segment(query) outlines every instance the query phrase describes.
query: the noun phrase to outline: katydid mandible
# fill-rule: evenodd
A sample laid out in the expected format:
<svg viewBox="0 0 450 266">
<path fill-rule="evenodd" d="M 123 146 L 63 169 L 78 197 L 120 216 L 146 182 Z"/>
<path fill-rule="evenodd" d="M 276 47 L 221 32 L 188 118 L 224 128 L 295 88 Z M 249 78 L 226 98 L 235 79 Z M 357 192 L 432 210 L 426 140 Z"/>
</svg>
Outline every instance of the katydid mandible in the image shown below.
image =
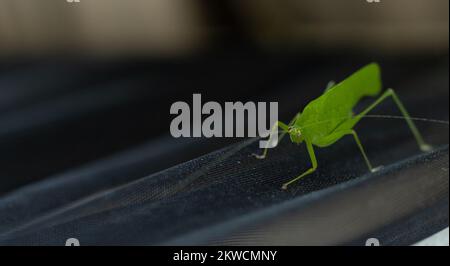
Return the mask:
<svg viewBox="0 0 450 266">
<path fill-rule="evenodd" d="M 352 110 L 359 101 L 364 97 L 369 96 L 374 97 L 380 94 L 382 89 L 380 71 L 378 64 L 372 63 L 359 70 L 343 81 L 337 84 L 329 83 L 326 91 L 320 96 L 308 104 L 303 111 L 297 114 L 288 125 L 278 120 L 272 129 L 267 145 L 261 155 L 254 155 L 259 159 L 265 158 L 273 137 L 277 132 L 278 126 L 282 132 L 278 142 L 288 133 L 292 142 L 298 144 L 305 142 L 306 146 L 312 165 L 306 172 L 284 184 L 281 188 L 286 189 L 291 184 L 312 173 L 316 170 L 318 165 L 314 150 L 314 146 L 319 147 L 326 147 L 331 145 L 343 137 L 349 135 L 353 137 L 370 171 L 373 172 L 379 169 L 373 167 L 361 143 L 357 134 L 353 128 L 364 116 L 386 99 L 392 98 L 402 114 L 422 151 L 427 151 L 431 150 L 431 146 L 425 143 L 422 136 L 410 116 L 406 109 L 396 94 L 393 89 L 388 89 L 376 100 L 362 112 L 355 115 Z"/>
</svg>

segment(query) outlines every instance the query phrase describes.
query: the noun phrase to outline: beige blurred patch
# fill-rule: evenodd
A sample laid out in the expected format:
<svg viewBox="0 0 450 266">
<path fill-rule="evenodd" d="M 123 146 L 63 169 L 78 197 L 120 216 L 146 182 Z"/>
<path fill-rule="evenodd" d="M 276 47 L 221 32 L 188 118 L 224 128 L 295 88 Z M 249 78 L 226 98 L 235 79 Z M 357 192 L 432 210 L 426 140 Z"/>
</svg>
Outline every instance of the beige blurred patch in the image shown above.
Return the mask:
<svg viewBox="0 0 450 266">
<path fill-rule="evenodd" d="M 247 25 L 247 29 L 260 44 L 268 49 L 289 48 L 297 49 L 302 46 L 329 49 L 355 48 L 366 50 L 397 53 L 422 52 L 426 53 L 448 51 L 449 27 L 449 0 L 380 0 L 380 3 L 370 3 L 366 0 L 347 0 L 343 1 L 327 0 L 289 0 L 283 1 L 261 0 L 248 0 L 246 1 L 235 1 L 236 9 L 239 10 Z"/>
<path fill-rule="evenodd" d="M 58 53 L 107 55 L 112 54 L 140 54 L 159 55 L 188 53 L 200 47 L 204 40 L 198 8 L 192 1 L 166 0 L 80 0 L 80 3 L 69 3 L 65 0 L 0 0 L 0 54 L 51 54 Z"/>
<path fill-rule="evenodd" d="M 217 28 L 213 20 L 205 2 L 194 0 L 80 0 L 80 3 L 69 3 L 65 0 L 0 0 L 0 55 L 82 54 L 103 55 L 144 55 L 159 56 L 187 54 L 203 49 L 209 45 L 211 36 L 220 36 L 221 30 L 225 32 L 234 25 L 223 25 Z M 265 49 L 272 50 L 284 50 L 289 49 L 306 52 L 311 48 L 327 51 L 354 51 L 362 50 L 371 52 L 396 53 L 448 53 L 449 25 L 449 0 L 383 0 L 379 3 L 369 3 L 365 0 L 280 0 L 230 0 L 229 5 L 233 8 L 232 13 L 239 23 L 237 27 L 250 40 Z"/>
</svg>

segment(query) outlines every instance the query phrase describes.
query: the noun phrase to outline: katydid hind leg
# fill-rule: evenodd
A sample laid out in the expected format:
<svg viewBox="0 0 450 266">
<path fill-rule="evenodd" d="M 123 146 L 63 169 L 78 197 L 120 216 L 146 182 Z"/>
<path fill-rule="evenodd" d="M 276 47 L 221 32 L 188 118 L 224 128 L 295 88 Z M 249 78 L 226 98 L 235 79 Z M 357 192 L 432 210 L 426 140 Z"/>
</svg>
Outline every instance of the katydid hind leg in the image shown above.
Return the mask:
<svg viewBox="0 0 450 266">
<path fill-rule="evenodd" d="M 306 143 L 307 149 L 312 165 L 312 167 L 299 176 L 283 184 L 282 187 L 283 190 L 286 190 L 288 186 L 306 176 L 316 171 L 318 165 L 314 150 L 313 146 L 311 142 L 307 141 Z"/>
<path fill-rule="evenodd" d="M 368 113 L 376 107 L 385 100 L 390 97 L 392 98 L 402 114 L 406 121 L 419 146 L 422 151 L 430 151 L 432 148 L 432 146 L 426 143 L 423 138 L 408 112 L 393 89 L 389 89 L 382 95 L 378 99 L 362 112 L 355 117 L 358 120 L 364 117 Z"/>
</svg>

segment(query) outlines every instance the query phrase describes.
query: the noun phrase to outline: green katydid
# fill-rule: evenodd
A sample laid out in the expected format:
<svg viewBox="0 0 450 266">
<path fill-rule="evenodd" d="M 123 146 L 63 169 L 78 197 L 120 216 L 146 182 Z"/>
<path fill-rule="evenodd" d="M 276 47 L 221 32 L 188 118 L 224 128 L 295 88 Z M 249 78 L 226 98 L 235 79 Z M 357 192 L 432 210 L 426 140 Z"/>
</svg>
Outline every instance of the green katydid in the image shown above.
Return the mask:
<svg viewBox="0 0 450 266">
<path fill-rule="evenodd" d="M 371 163 L 366 154 L 357 134 L 353 128 L 364 116 L 389 97 L 393 99 L 401 112 L 422 151 L 429 151 L 432 147 L 426 144 L 406 109 L 396 94 L 393 89 L 388 89 L 374 102 L 359 114 L 355 115 L 352 110 L 357 103 L 365 96 L 375 96 L 380 94 L 382 86 L 381 83 L 380 68 L 375 62 L 364 67 L 343 81 L 337 84 L 330 82 L 327 87 L 326 91 L 319 97 L 309 103 L 302 112 L 298 113 L 289 124 L 277 121 L 272 129 L 269 139 L 263 153 L 255 156 L 260 159 L 265 158 L 273 136 L 278 133 L 277 128 L 281 128 L 282 134 L 279 139 L 280 141 L 286 133 L 289 134 L 292 142 L 298 144 L 305 142 L 312 165 L 306 172 L 284 184 L 282 188 L 287 190 L 287 186 L 312 173 L 316 170 L 318 165 L 314 150 L 314 146 L 321 147 L 326 147 L 333 144 L 344 136 L 352 135 L 370 171 L 375 171 L 379 168 L 373 168 Z"/>
</svg>

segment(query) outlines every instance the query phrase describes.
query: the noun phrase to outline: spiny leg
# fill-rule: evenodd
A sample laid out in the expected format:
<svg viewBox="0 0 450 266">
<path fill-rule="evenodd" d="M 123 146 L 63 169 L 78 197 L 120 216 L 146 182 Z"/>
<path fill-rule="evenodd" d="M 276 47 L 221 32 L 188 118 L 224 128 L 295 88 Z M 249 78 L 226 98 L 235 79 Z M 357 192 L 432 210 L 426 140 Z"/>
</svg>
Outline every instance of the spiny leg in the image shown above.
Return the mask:
<svg viewBox="0 0 450 266">
<path fill-rule="evenodd" d="M 289 126 L 280 121 L 277 121 L 274 125 L 271 130 L 270 135 L 263 152 L 261 155 L 256 154 L 252 154 L 258 159 L 265 159 L 265 158 L 267 155 L 268 150 L 273 138 L 274 134 L 278 134 L 277 129 L 279 127 L 282 129 L 283 133 L 281 137 L 279 138 L 278 142 L 281 141 L 282 138 L 287 131 L 288 133 L 289 127 Z"/>
<path fill-rule="evenodd" d="M 279 126 L 282 130 L 283 131 L 278 140 L 278 142 L 280 142 L 289 130 L 289 127 L 293 125 L 300 113 L 299 113 L 290 121 L 291 122 L 287 125 L 280 121 L 277 121 L 273 126 L 270 133 L 269 140 L 268 140 L 263 152 L 261 155 L 255 154 L 252 155 L 259 159 L 263 159 L 267 156 L 268 148 L 272 140 L 273 136 L 273 135 L 277 133 L 277 129 Z"/>
<path fill-rule="evenodd" d="M 374 172 L 378 170 L 378 168 L 373 168 L 373 167 L 363 147 L 357 134 L 354 130 L 352 130 L 348 132 L 347 135 L 351 135 L 353 136 L 356 143 L 361 152 L 368 167 L 371 172 Z"/>
<path fill-rule="evenodd" d="M 396 94 L 393 89 L 388 89 L 386 92 L 365 110 L 357 116 L 357 117 L 361 118 L 377 106 L 387 98 L 391 96 L 404 117 L 417 142 L 419 146 L 422 151 L 429 151 L 433 148 L 423 140 L 423 138 L 410 116 L 406 109 Z"/>
<path fill-rule="evenodd" d="M 311 142 L 307 141 L 306 144 L 308 152 L 309 155 L 311 160 L 312 166 L 313 167 L 309 169 L 305 172 L 299 176 L 282 185 L 282 189 L 285 190 L 286 190 L 289 185 L 310 174 L 314 172 L 317 168 L 318 164 L 317 165 L 317 160 L 315 155 L 313 146 Z"/>
</svg>

